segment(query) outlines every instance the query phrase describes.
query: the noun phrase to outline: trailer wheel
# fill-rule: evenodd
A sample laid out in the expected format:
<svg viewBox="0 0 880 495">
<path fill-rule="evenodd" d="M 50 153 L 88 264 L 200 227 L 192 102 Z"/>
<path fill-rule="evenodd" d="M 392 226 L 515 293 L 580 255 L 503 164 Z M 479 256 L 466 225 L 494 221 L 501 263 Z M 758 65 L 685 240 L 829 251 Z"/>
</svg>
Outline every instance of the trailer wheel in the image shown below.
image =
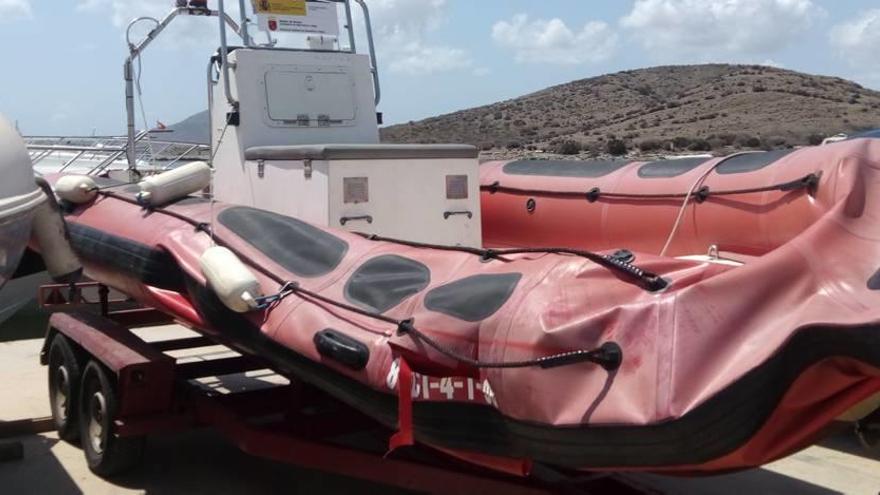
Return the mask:
<svg viewBox="0 0 880 495">
<path fill-rule="evenodd" d="M 136 466 L 142 458 L 144 442 L 144 437 L 117 437 L 113 431 L 118 407 L 118 402 L 115 381 L 102 365 L 95 361 L 90 361 L 83 372 L 80 401 L 80 428 L 81 442 L 87 463 L 91 471 L 100 476 L 107 477 L 119 474 Z"/>
<path fill-rule="evenodd" d="M 868 450 L 880 452 L 880 408 L 870 415 L 857 422 L 855 428 L 855 432 L 863 447 Z"/>
<path fill-rule="evenodd" d="M 60 438 L 68 442 L 75 443 L 79 438 L 80 431 L 78 402 L 81 379 L 81 363 L 70 341 L 63 335 L 59 333 L 54 336 L 50 345 L 48 357 L 48 385 L 51 410 L 54 424 Z"/>
</svg>

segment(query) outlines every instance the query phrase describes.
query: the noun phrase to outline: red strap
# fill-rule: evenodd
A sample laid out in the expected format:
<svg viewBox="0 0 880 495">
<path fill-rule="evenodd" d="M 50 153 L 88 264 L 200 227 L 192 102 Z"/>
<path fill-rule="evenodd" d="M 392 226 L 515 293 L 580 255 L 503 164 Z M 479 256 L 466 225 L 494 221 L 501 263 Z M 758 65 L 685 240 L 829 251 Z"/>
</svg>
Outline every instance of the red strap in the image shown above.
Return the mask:
<svg viewBox="0 0 880 495">
<path fill-rule="evenodd" d="M 398 378 L 398 432 L 393 435 L 389 442 L 389 454 L 398 448 L 403 447 L 414 445 L 412 410 L 412 398 L 413 378 L 411 369 L 406 360 L 401 357 Z"/>
</svg>

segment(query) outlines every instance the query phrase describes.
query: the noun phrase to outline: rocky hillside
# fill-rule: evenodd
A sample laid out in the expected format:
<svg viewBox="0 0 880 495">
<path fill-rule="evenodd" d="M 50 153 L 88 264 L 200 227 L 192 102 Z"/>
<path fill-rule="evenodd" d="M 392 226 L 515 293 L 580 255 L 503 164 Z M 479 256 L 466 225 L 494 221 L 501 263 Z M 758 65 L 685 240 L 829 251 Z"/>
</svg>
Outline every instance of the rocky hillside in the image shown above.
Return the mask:
<svg viewBox="0 0 880 495">
<path fill-rule="evenodd" d="M 670 66 L 628 71 L 567 83 L 515 99 L 382 129 L 383 141 L 398 143 L 464 142 L 478 145 L 484 150 L 544 150 L 564 154 L 640 151 L 644 153 L 670 151 L 700 151 L 784 147 L 818 142 L 825 136 L 880 127 L 880 93 L 843 79 L 805 74 L 771 67 L 714 64 L 687 66 Z"/>
</svg>

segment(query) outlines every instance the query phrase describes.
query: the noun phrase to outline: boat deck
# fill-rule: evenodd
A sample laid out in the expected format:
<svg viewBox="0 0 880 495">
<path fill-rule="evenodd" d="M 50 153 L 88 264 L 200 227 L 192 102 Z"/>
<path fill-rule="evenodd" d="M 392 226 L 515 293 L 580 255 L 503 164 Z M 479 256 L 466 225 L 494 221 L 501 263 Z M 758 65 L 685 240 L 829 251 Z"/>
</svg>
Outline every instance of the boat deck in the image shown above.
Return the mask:
<svg viewBox="0 0 880 495">
<path fill-rule="evenodd" d="M 6 493 L 149 493 L 192 492 L 225 494 L 290 492 L 301 493 L 407 493 L 396 489 L 260 459 L 245 454 L 218 434 L 205 430 L 150 438 L 148 442 L 143 465 L 131 473 L 109 482 L 94 476 L 86 467 L 81 450 L 58 439 L 54 433 L 35 433 L 5 439 L 22 441 L 25 451 L 23 460 L 0 463 L 0 476 Z M 773 493 L 831 494 L 836 493 L 876 495 L 880 489 L 880 455 L 865 452 L 852 434 L 841 434 L 798 454 L 760 469 L 731 475 L 694 479 L 684 479 L 642 474 L 616 475 L 613 482 L 633 493 L 669 494 L 688 493 L 706 494 Z M 0 423 L 0 437 L 21 419 L 38 418 L 30 424 L 35 430 L 45 430 L 48 422 L 39 420 L 49 415 L 45 368 L 37 363 L 42 338 L 0 343 Z M 255 371 L 246 375 L 203 380 L 202 386 L 221 393 L 243 387 L 277 384 L 282 378 L 269 372 Z M 228 357 L 230 351 L 215 345 L 177 358 L 208 360 Z M 187 329 L 169 326 L 148 330 L 157 339 L 183 336 Z M 606 490 L 597 490 L 589 493 L 602 493 Z"/>
</svg>

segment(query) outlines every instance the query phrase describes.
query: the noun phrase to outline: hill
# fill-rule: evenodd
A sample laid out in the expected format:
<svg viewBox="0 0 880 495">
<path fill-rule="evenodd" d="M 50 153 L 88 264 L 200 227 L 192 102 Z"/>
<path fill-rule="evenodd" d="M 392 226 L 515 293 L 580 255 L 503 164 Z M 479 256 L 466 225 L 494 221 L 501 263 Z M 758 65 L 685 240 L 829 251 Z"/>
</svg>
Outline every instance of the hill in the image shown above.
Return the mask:
<svg viewBox="0 0 880 495">
<path fill-rule="evenodd" d="M 707 151 L 717 149 L 771 148 L 814 143 L 824 137 L 842 132 L 850 133 L 880 126 L 880 93 L 840 78 L 811 75 L 772 67 L 712 64 L 685 66 L 669 66 L 627 71 L 567 83 L 511 100 L 382 129 L 382 141 L 396 143 L 462 142 L 480 146 L 483 150 L 500 149 L 542 149 L 564 154 L 575 154 L 582 150 L 597 153 L 611 151 L 618 155 L 626 149 L 648 152 L 664 150 L 681 151 Z"/>
<path fill-rule="evenodd" d="M 210 118 L 207 110 L 195 114 L 177 123 L 168 126 L 165 132 L 161 137 L 165 139 L 196 144 L 211 144 L 210 129 Z"/>
</svg>

